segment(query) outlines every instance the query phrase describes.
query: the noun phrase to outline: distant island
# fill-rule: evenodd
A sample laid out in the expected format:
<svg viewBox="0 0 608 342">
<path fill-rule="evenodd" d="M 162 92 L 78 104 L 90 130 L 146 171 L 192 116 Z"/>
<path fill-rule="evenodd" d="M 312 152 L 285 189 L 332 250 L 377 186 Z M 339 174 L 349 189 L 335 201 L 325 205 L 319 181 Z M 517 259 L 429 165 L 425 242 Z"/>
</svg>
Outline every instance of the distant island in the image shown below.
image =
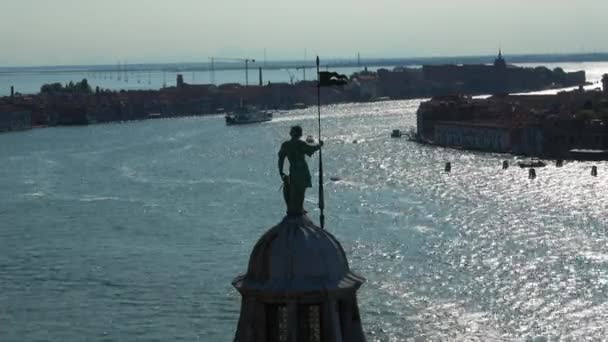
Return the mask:
<svg viewBox="0 0 608 342">
<path fill-rule="evenodd" d="M 391 71 L 384 69 L 379 69 L 376 73 L 364 72 L 351 76 L 352 84 L 360 85 L 353 90 L 360 93 L 351 95 L 359 101 L 372 100 L 377 97 L 388 97 L 396 99 L 430 97 L 439 95 L 456 94 L 476 95 L 481 94 L 502 94 L 577 86 L 586 84 L 586 75 L 584 71 L 566 73 L 561 68 L 549 69 L 545 67 L 525 68 L 508 65 L 500 50 L 492 65 L 482 64 L 448 65 L 424 65 L 420 68 L 396 68 Z"/>
<path fill-rule="evenodd" d="M 111 91 L 98 88 L 92 90 L 86 79 L 80 82 L 63 85 L 57 83 L 42 85 L 40 93 L 33 95 L 23 95 L 11 89 L 11 95 L 0 99 L 0 131 L 24 129 L 34 127 L 60 125 L 82 125 L 94 123 L 146 119 L 150 118 L 213 114 L 232 111 L 245 104 L 268 109 L 287 109 L 304 107 L 316 104 L 316 81 L 304 81 L 293 84 L 285 83 L 263 83 L 261 70 L 258 85 L 244 86 L 234 83 L 218 85 L 206 84 L 187 84 L 181 75 L 177 75 L 176 86 L 156 90 L 134 91 Z M 366 70 L 351 75 L 349 83 L 345 87 L 323 88 L 321 97 L 323 104 L 376 101 L 390 99 L 402 99 L 421 98 L 458 93 L 463 95 L 486 94 L 501 94 L 576 86 L 587 84 L 585 72 L 566 72 L 559 68 L 552 70 L 545 67 L 525 68 L 509 65 L 500 52 L 492 64 L 454 65 L 424 65 L 420 68 L 397 67 L 391 70 L 381 69 L 375 72 Z"/>
</svg>

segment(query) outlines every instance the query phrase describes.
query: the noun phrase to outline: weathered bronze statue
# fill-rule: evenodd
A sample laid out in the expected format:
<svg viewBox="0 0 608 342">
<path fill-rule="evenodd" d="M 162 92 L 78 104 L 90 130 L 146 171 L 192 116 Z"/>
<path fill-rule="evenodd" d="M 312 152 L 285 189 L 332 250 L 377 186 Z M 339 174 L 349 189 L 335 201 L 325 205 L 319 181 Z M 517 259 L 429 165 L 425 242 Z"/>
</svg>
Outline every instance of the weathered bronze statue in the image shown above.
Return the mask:
<svg viewBox="0 0 608 342">
<path fill-rule="evenodd" d="M 284 183 L 283 193 L 287 208 L 288 215 L 301 215 L 306 213 L 303 207 L 306 189 L 312 187 L 311 177 L 309 169 L 305 159 L 305 155 L 311 156 L 324 145 L 322 141 L 315 145 L 312 145 L 300 140 L 303 134 L 301 126 L 293 126 L 290 131 L 291 140 L 284 142 L 281 146 L 278 156 L 278 166 L 281 177 Z M 289 159 L 289 175 L 286 175 L 283 171 L 285 158 Z"/>
</svg>

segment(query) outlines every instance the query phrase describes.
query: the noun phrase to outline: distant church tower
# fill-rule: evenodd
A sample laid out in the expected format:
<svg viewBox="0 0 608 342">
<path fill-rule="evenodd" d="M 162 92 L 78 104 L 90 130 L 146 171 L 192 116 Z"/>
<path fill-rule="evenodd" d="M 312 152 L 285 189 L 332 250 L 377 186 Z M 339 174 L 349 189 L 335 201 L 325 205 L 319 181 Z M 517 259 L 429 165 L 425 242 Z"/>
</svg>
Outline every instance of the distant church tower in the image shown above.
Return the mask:
<svg viewBox="0 0 608 342">
<path fill-rule="evenodd" d="M 183 76 L 182 74 L 178 74 L 176 80 L 176 85 L 178 89 L 180 89 L 184 88 L 184 81 Z"/>
<path fill-rule="evenodd" d="M 247 273 L 234 279 L 233 284 L 242 296 L 242 303 L 240 317 L 234 341 L 239 342 L 365 342 L 356 296 L 356 292 L 366 279 L 350 271 L 346 255 L 340 244 L 334 236 L 314 224 L 305 214 L 301 216 L 286 216 L 281 223 L 267 231 L 258 241 L 251 254 Z"/>
<path fill-rule="evenodd" d="M 497 57 L 494 62 L 494 67 L 498 69 L 506 69 L 507 65 L 505 59 L 503 58 L 501 49 L 499 49 L 499 52 Z"/>
<path fill-rule="evenodd" d="M 508 93 L 507 65 L 506 61 L 503 56 L 500 48 L 498 55 L 494 62 L 494 69 L 493 71 L 495 76 L 494 79 L 494 95 L 504 95 Z"/>
</svg>

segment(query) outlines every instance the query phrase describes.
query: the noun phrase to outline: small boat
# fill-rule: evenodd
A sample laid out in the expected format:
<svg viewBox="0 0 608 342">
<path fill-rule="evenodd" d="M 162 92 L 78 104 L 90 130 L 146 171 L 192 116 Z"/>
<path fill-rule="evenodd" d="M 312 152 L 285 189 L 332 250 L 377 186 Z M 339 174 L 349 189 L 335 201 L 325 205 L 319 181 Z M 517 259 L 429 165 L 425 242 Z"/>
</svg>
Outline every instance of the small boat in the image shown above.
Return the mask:
<svg viewBox="0 0 608 342">
<path fill-rule="evenodd" d="M 392 99 L 389 97 L 386 96 L 382 97 L 377 97 L 372 100 L 374 102 L 378 102 L 389 101 Z"/>
<path fill-rule="evenodd" d="M 520 162 L 518 162 L 518 164 L 520 167 L 521 168 L 530 168 L 545 167 L 546 165 L 545 163 L 537 159 L 532 159 L 532 160 Z"/>
<path fill-rule="evenodd" d="M 238 109 L 233 113 L 225 115 L 226 125 L 232 125 L 247 124 L 271 121 L 273 117 L 271 113 L 266 111 L 260 110 L 255 107 L 251 106 L 237 108 Z"/>
<path fill-rule="evenodd" d="M 608 160 L 608 150 L 602 150 L 580 149 L 574 149 L 569 151 L 571 159 L 585 161 L 599 161 Z"/>
<path fill-rule="evenodd" d="M 391 137 L 394 138 L 401 138 L 402 134 L 402 132 L 398 129 L 394 129 L 391 134 Z"/>
</svg>

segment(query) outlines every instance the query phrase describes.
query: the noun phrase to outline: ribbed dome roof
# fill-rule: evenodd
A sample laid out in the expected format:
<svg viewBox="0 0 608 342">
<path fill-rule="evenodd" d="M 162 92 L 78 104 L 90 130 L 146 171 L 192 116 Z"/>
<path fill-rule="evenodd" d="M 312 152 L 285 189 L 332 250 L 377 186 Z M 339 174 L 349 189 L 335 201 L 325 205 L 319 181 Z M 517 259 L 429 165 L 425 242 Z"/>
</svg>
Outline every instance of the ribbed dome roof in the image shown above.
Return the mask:
<svg viewBox="0 0 608 342">
<path fill-rule="evenodd" d="M 287 294 L 292 293 L 306 293 L 324 291 L 333 291 L 351 288 L 358 288 L 365 280 L 361 277 L 351 272 L 344 251 L 336 238 L 325 230 L 318 227 L 304 215 L 299 217 L 285 217 L 280 224 L 272 228 L 262 236 L 255 246 L 251 255 L 247 274 L 236 278 L 233 285 L 241 291 L 250 291 Z"/>
</svg>

